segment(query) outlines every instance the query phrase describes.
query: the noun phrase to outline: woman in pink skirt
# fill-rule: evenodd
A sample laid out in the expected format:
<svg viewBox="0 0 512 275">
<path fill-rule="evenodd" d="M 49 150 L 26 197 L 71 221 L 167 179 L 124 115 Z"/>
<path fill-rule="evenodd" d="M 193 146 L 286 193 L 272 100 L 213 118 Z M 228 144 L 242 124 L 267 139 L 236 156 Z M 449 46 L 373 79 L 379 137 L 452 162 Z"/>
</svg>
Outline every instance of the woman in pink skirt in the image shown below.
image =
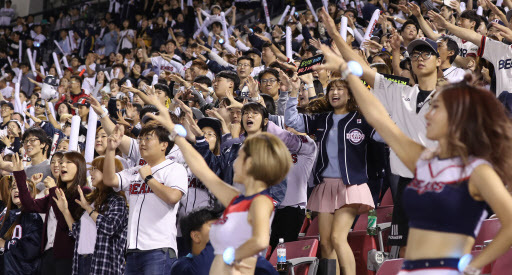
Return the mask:
<svg viewBox="0 0 512 275">
<path fill-rule="evenodd" d="M 319 152 L 316 166 L 313 172 L 315 187 L 308 201 L 307 208 L 318 213 L 320 233 L 320 242 L 322 257 L 332 259 L 337 259 L 342 273 L 346 275 L 356 275 L 354 256 L 347 240 L 348 233 L 357 215 L 367 212 L 374 207 L 372 196 L 367 184 L 368 180 L 366 166 L 367 144 L 373 136 L 375 131 L 357 110 L 356 103 L 345 81 L 338 79 L 330 82 L 327 87 L 325 97 L 332 109 L 330 112 L 313 115 L 302 115 L 297 112 L 297 85 L 293 85 L 290 94 L 285 113 L 285 124 L 300 132 L 305 132 L 310 135 L 315 135 L 318 143 Z M 299 81 L 296 75 L 291 82 L 295 83 Z"/>
</svg>

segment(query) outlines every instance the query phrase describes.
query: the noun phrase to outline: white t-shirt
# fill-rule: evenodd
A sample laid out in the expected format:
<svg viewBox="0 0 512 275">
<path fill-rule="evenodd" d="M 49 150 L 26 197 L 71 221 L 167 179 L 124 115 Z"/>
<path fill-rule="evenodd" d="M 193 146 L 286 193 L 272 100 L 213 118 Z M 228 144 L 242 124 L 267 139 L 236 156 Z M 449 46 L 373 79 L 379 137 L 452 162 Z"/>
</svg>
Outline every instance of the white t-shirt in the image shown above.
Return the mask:
<svg viewBox="0 0 512 275">
<path fill-rule="evenodd" d="M 134 30 L 128 29 L 129 30 L 124 30 L 119 33 L 119 36 L 123 38 L 122 39 L 120 42 L 120 49 L 126 48 L 131 49 L 134 47 L 127 37 L 131 37 L 134 38 L 135 36 Z"/>
<path fill-rule="evenodd" d="M 495 70 L 496 78 L 496 94 L 497 98 L 503 91 L 512 92 L 512 46 L 486 37 L 482 35 L 481 46 L 478 51 L 478 56 L 484 58 L 493 64 Z"/>
<path fill-rule="evenodd" d="M 176 236 L 177 232 L 176 223 L 176 216 L 179 206 L 179 202 L 172 205 L 166 203 L 153 193 L 149 186 L 145 184 L 139 173 L 140 165 L 132 168 L 124 170 L 116 174 L 120 185 L 114 191 L 124 190 L 129 204 L 128 239 L 128 249 L 152 250 L 162 248 L 172 248 L 177 252 Z M 168 187 L 179 190 L 185 195 L 187 194 L 188 182 L 186 169 L 182 165 L 170 160 L 166 160 L 161 163 L 151 168 L 154 179 Z"/>
<path fill-rule="evenodd" d="M 96 240 L 97 233 L 97 229 L 96 224 L 85 210 L 80 219 L 80 230 L 79 235 L 80 237 L 78 241 L 78 247 L 77 251 L 79 255 L 93 254 L 94 252 Z M 93 207 L 94 209 L 94 205 L 90 205 Z"/>
<path fill-rule="evenodd" d="M 374 94 L 384 106 L 397 126 L 410 138 L 428 148 L 436 147 L 436 143 L 426 137 L 426 124 L 425 115 L 429 109 L 432 92 L 421 104 L 420 112 L 416 114 L 417 102 L 417 97 L 420 91 L 418 85 L 411 87 L 407 85 L 402 85 L 385 79 L 383 75 L 377 73 L 375 79 L 374 90 Z M 393 173 L 403 177 L 412 178 L 413 174 L 400 160 L 395 153 L 391 149 L 390 159 L 391 169 Z"/>
<path fill-rule="evenodd" d="M 454 66 L 452 66 L 444 71 L 443 70 L 443 75 L 450 83 L 454 83 L 462 81 L 464 78 L 465 72 L 466 74 L 465 70 Z"/>
<path fill-rule="evenodd" d="M 54 212 L 53 207 L 51 207 L 49 213 L 49 215 L 47 225 L 47 243 L 45 247 L 45 251 L 51 248 L 53 248 L 54 244 L 57 226 L 57 221 L 56 216 Z"/>
</svg>

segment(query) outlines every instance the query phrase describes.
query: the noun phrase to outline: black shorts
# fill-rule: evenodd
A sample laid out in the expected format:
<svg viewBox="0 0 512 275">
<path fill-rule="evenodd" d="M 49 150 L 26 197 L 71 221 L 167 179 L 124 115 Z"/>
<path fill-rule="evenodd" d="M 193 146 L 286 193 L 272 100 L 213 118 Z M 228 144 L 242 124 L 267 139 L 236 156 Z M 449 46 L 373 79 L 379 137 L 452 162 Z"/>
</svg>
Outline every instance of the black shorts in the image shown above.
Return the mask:
<svg viewBox="0 0 512 275">
<path fill-rule="evenodd" d="M 409 228 L 408 223 L 408 219 L 405 212 L 402 200 L 402 197 L 405 187 L 414 179 L 410 178 L 399 177 L 397 188 L 396 195 L 394 199 L 394 205 L 392 217 L 392 221 L 391 230 L 390 234 L 388 238 L 388 245 L 393 246 L 406 246 Z"/>
</svg>

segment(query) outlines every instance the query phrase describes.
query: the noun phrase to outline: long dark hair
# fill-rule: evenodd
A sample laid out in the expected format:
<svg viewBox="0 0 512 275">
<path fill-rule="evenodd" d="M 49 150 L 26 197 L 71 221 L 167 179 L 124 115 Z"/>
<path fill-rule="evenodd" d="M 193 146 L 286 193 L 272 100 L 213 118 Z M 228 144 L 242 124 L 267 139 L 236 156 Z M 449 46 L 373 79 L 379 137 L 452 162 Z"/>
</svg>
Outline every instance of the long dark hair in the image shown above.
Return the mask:
<svg viewBox="0 0 512 275">
<path fill-rule="evenodd" d="M 460 156 L 466 165 L 470 156 L 481 158 L 490 162 L 497 173 L 506 185 L 512 181 L 512 143 L 512 121 L 508 118 L 504 107 L 490 91 L 486 90 L 467 84 L 473 78 L 468 74 L 462 82 L 445 86 L 439 95 L 445 106 L 448 117 L 448 136 L 447 138 L 449 154 L 452 156 Z"/>
<path fill-rule="evenodd" d="M 7 202 L 6 211 L 6 213 L 0 227 L 0 231 L 4 226 L 6 221 L 8 221 L 10 217 L 10 212 L 14 209 L 18 209 L 17 205 L 13 204 L 11 192 L 13 187 L 13 183 L 15 183 L 14 177 L 13 176 L 5 176 L 1 179 L 3 180 L 7 177 L 9 194 Z M 12 238 L 13 232 L 15 228 L 19 223 L 20 215 L 11 225 L 4 235 L 1 237 L 5 240 L 9 240 Z M 26 183 L 31 194 L 32 198 L 35 198 L 36 193 L 36 189 L 35 184 L 31 181 L 27 181 Z"/>
<path fill-rule="evenodd" d="M 98 213 L 103 214 L 108 210 L 108 204 L 106 203 L 107 199 L 114 195 L 118 195 L 122 197 L 127 201 L 123 191 L 119 192 L 115 192 L 113 188 L 106 186 L 101 180 L 96 187 L 90 194 L 85 197 L 89 204 L 95 203 L 93 204 L 98 211 Z M 100 170 L 103 174 L 103 170 L 105 158 L 101 156 L 94 159 L 91 164 L 92 168 Z M 115 158 L 115 171 L 118 172 L 122 171 L 124 169 L 122 164 L 119 159 Z"/>
<path fill-rule="evenodd" d="M 72 151 L 64 153 L 63 157 L 72 162 L 77 166 L 77 171 L 72 181 L 72 183 L 69 189 L 67 187 L 67 183 L 63 181 L 60 174 L 57 183 L 57 187 L 63 190 L 65 194 L 66 198 L 69 203 L 74 203 L 74 200 L 79 197 L 78 186 L 83 187 L 87 185 L 87 169 L 85 160 L 84 156 L 79 153 L 75 151 Z M 78 220 L 83 212 L 83 210 L 81 207 L 77 207 L 75 213 L 71 213 L 74 219 Z"/>
</svg>

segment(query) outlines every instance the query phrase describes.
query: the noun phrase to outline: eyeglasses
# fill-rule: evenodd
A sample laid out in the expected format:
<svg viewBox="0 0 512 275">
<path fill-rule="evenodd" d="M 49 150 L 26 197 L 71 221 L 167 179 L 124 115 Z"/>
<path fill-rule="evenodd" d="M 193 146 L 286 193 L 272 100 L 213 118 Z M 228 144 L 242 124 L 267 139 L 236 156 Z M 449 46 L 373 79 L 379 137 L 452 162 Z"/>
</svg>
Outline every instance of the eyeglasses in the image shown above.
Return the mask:
<svg viewBox="0 0 512 275">
<path fill-rule="evenodd" d="M 415 61 L 419 60 L 420 55 L 423 60 L 429 60 L 433 53 L 431 52 L 413 52 L 410 56 L 411 60 Z"/>
<path fill-rule="evenodd" d="M 45 106 L 46 105 L 38 104 L 36 102 L 35 107 L 44 108 Z"/>
<path fill-rule="evenodd" d="M 249 64 L 238 64 L 237 67 L 242 68 L 247 67 L 251 67 L 251 65 Z"/>
<path fill-rule="evenodd" d="M 215 133 L 211 132 L 203 132 L 205 137 L 211 138 L 212 137 L 218 138 L 217 137 L 217 135 Z"/>
<path fill-rule="evenodd" d="M 268 83 L 273 84 L 277 82 L 277 79 L 276 78 L 273 78 L 269 79 L 263 79 L 261 80 L 261 84 L 266 84 Z"/>
<path fill-rule="evenodd" d="M 137 139 L 140 145 L 141 144 L 144 142 L 144 144 L 146 144 L 151 140 L 153 139 L 153 135 L 145 135 L 147 136 L 137 138 Z"/>
<path fill-rule="evenodd" d="M 25 139 L 24 143 L 27 144 L 35 144 L 36 141 L 39 141 L 39 138 L 28 138 L 30 139 Z"/>
</svg>

